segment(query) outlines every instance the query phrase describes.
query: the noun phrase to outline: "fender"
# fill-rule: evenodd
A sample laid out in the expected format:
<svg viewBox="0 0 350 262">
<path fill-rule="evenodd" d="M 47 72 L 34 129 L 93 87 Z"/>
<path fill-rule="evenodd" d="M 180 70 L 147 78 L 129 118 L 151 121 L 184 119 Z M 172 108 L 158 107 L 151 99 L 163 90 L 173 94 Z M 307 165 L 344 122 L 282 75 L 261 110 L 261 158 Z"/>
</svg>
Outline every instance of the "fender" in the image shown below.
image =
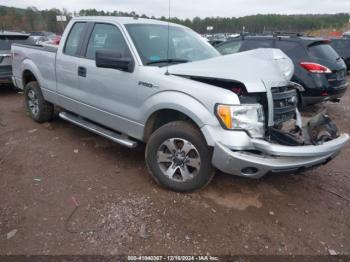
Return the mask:
<svg viewBox="0 0 350 262">
<path fill-rule="evenodd" d="M 48 71 L 44 71 L 40 70 L 38 66 L 31 60 L 27 58 L 22 61 L 21 66 L 21 76 L 20 74 L 22 84 L 23 86 L 23 75 L 26 70 L 30 71 L 34 76 L 39 84 L 40 87 L 45 100 L 55 104 L 57 104 L 56 85 L 56 79 L 55 72 L 52 72 L 52 68 Z M 44 72 L 45 76 L 43 74 Z M 24 85 L 23 88 L 24 90 Z"/>
<path fill-rule="evenodd" d="M 42 75 L 40 72 L 40 71 L 33 61 L 27 58 L 25 58 L 21 63 L 21 73 L 20 71 L 21 81 L 24 89 L 23 75 L 26 70 L 30 71 L 35 77 L 38 82 L 40 87 L 44 87 L 41 85 L 44 83 Z"/>
<path fill-rule="evenodd" d="M 154 95 L 148 99 L 143 105 L 140 112 L 145 112 L 140 122 L 145 125 L 148 119 L 154 112 L 165 109 L 170 109 L 178 111 L 186 115 L 192 119 L 200 128 L 206 125 L 218 125 L 219 123 L 213 113 L 215 109 L 208 109 L 201 103 L 196 99 L 187 94 L 177 91 L 164 91 Z"/>
<path fill-rule="evenodd" d="M 214 108 L 210 109 L 207 108 L 197 100 L 193 97 L 184 93 L 176 91 L 165 91 L 156 94 L 149 98 L 143 105 L 140 111 L 145 113 L 142 116 L 141 123 L 145 126 L 148 120 L 152 114 L 160 110 L 170 109 L 178 111 L 184 114 L 193 120 L 199 128 L 201 128 L 206 125 L 210 125 L 215 126 L 220 125 L 213 113 Z M 206 140 L 211 139 L 203 134 Z"/>
</svg>

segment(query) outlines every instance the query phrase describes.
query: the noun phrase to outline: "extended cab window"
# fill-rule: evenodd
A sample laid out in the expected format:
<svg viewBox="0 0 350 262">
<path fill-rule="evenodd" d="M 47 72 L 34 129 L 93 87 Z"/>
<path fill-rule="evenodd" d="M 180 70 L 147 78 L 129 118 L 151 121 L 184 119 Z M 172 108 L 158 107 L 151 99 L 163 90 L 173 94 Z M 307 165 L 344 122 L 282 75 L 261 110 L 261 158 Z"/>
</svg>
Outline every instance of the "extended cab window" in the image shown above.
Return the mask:
<svg viewBox="0 0 350 262">
<path fill-rule="evenodd" d="M 86 58 L 91 59 L 95 59 L 95 55 L 97 50 L 102 50 L 111 51 L 115 53 L 119 53 L 121 57 L 130 57 L 131 55 L 127 45 L 121 32 L 116 26 L 108 24 L 96 24 L 91 34 L 88 45 L 86 54 Z"/>
<path fill-rule="evenodd" d="M 241 47 L 243 42 L 241 41 L 232 41 L 225 43 L 217 47 L 217 49 L 222 55 L 226 55 L 235 53 L 239 52 L 239 51 Z"/>
<path fill-rule="evenodd" d="M 79 49 L 79 45 L 82 38 L 82 33 L 85 27 L 85 24 L 87 23 L 81 22 L 77 22 L 79 23 L 75 23 L 72 28 L 67 39 L 66 44 L 64 49 L 64 53 L 68 55 L 75 56 L 78 54 Z"/>
</svg>

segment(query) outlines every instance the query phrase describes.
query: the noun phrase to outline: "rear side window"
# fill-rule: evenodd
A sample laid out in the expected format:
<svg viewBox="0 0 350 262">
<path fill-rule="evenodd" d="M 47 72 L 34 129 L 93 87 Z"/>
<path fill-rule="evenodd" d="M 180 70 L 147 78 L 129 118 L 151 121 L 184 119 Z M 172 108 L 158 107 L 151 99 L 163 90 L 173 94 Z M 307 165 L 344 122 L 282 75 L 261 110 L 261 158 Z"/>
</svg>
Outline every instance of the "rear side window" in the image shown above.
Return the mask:
<svg viewBox="0 0 350 262">
<path fill-rule="evenodd" d="M 332 61 L 336 60 L 339 56 L 335 50 L 328 44 L 316 44 L 318 45 L 313 45 L 308 48 L 309 54 L 314 57 L 317 58 L 326 60 L 330 60 Z"/>
<path fill-rule="evenodd" d="M 95 24 L 94 28 L 91 34 L 88 45 L 86 54 L 86 58 L 95 60 L 95 55 L 97 50 L 101 50 L 112 51 L 116 53 L 119 53 L 121 57 L 130 57 L 131 55 L 129 51 L 128 47 L 120 30 L 116 26 L 108 24 Z"/>
<path fill-rule="evenodd" d="M 217 49 L 222 55 L 226 55 L 235 53 L 239 52 L 239 51 L 241 47 L 243 42 L 241 41 L 232 41 L 223 44 L 217 47 Z"/>
<path fill-rule="evenodd" d="M 70 32 L 65 45 L 64 52 L 65 54 L 73 56 L 77 56 L 78 55 L 79 47 L 82 37 L 82 33 L 85 27 L 85 24 L 87 23 L 79 22 L 74 24 Z"/>
<path fill-rule="evenodd" d="M 290 57 L 290 58 L 297 59 L 305 58 L 306 56 L 306 52 L 305 50 L 299 43 L 286 41 L 277 41 L 276 45 L 276 49 L 277 48 L 283 51 L 286 55 Z"/>
<path fill-rule="evenodd" d="M 255 40 L 249 40 L 245 41 L 243 45 L 242 50 L 247 51 L 247 50 L 251 50 L 259 48 L 272 48 L 273 46 L 273 42 L 272 40 L 268 40 L 260 39 L 262 40 L 257 40 L 253 39 Z"/>
</svg>

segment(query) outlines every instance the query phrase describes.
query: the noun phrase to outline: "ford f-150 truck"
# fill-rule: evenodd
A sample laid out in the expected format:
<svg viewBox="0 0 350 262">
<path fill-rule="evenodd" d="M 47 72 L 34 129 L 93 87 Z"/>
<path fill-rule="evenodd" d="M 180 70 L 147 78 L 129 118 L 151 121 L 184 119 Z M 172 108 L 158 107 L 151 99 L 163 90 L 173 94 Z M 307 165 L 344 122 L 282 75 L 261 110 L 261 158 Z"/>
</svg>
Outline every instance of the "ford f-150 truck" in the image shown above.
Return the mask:
<svg viewBox="0 0 350 262">
<path fill-rule="evenodd" d="M 259 178 L 270 173 L 295 173 L 324 164 L 333 159 L 349 140 L 348 134 L 340 134 L 326 113 L 320 113 L 308 121 L 302 120 L 297 108 L 298 99 L 296 89 L 302 90 L 300 86 L 290 81 L 294 71 L 293 63 L 282 51 L 275 49 L 259 49 L 234 55 L 222 56 L 195 32 L 183 26 L 154 20 L 116 17 L 79 17 L 70 20 L 58 48 L 15 44 L 12 48 L 14 82 L 18 88 L 24 89 L 26 106 L 32 118 L 41 123 L 52 119 L 55 105 L 59 110 L 61 118 L 130 148 L 136 147 L 139 142 L 146 143 L 146 165 L 156 182 L 175 191 L 186 192 L 202 188 L 210 182 L 217 169 L 230 174 L 251 178 Z"/>
</svg>

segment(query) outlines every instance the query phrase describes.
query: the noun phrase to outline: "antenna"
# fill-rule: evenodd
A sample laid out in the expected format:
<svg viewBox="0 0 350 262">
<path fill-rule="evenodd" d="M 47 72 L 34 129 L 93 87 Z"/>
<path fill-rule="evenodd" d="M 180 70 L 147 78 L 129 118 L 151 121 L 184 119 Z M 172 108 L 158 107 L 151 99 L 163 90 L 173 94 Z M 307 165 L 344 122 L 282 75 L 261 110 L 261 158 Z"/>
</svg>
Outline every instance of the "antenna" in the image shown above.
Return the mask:
<svg viewBox="0 0 350 262">
<path fill-rule="evenodd" d="M 167 58 L 166 56 L 167 62 L 166 73 L 164 74 L 169 75 L 169 57 L 170 41 L 170 27 L 171 11 L 171 0 L 168 0 L 168 9 L 169 7 L 168 14 L 168 27 L 167 44 Z"/>
</svg>

